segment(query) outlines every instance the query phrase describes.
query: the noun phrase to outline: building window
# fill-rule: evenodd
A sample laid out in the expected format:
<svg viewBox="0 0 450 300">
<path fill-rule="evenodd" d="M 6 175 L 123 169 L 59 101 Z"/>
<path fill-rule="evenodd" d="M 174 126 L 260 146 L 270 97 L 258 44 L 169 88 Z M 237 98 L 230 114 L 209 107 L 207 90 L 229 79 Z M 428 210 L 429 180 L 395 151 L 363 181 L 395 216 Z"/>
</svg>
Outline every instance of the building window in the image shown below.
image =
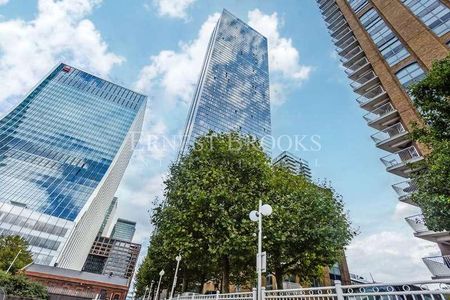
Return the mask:
<svg viewBox="0 0 450 300">
<path fill-rule="evenodd" d="M 405 67 L 396 73 L 396 75 L 402 86 L 406 88 L 412 84 L 416 82 L 421 80 L 425 75 L 425 73 L 418 63 L 413 63 Z"/>
<path fill-rule="evenodd" d="M 401 0 L 421 21 L 433 31 L 436 35 L 441 36 L 445 34 L 450 31 L 450 9 L 444 4 L 439 0 Z"/>
<path fill-rule="evenodd" d="M 368 0 L 347 0 L 351 7 L 354 12 L 357 13 L 363 9 L 368 3 Z"/>
<path fill-rule="evenodd" d="M 407 50 L 394 33 L 388 26 L 380 16 L 376 10 L 373 7 L 360 17 L 360 21 L 363 26 L 366 30 L 376 45 L 388 64 L 391 66 L 397 63 L 410 55 Z"/>
</svg>

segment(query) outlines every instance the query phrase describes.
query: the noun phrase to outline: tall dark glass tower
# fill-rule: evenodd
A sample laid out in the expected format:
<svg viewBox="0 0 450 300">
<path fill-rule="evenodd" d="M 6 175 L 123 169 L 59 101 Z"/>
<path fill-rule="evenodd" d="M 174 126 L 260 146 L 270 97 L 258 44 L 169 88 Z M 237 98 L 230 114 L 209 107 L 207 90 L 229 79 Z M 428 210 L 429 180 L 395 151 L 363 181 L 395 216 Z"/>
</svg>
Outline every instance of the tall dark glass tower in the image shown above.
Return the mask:
<svg viewBox="0 0 450 300">
<path fill-rule="evenodd" d="M 207 133 L 211 130 L 216 132 L 237 131 L 254 136 L 262 141 L 262 145 L 266 153 L 270 154 L 270 140 L 263 137 L 271 134 L 268 61 L 268 52 L 267 39 L 248 25 L 225 10 L 224 11 L 215 27 L 210 40 L 198 83 L 188 117 L 181 147 L 180 154 L 184 154 L 193 143 L 196 138 Z"/>
<path fill-rule="evenodd" d="M 29 242 L 35 263 L 46 264 L 57 264 L 62 267 L 81 270 L 84 262 L 99 230 L 104 216 L 110 206 L 138 138 L 142 125 L 146 100 L 145 96 L 99 78 L 64 64 L 60 64 L 30 92 L 20 104 L 0 120 L 0 234 L 7 235 L 17 234 L 23 236 Z"/>
</svg>

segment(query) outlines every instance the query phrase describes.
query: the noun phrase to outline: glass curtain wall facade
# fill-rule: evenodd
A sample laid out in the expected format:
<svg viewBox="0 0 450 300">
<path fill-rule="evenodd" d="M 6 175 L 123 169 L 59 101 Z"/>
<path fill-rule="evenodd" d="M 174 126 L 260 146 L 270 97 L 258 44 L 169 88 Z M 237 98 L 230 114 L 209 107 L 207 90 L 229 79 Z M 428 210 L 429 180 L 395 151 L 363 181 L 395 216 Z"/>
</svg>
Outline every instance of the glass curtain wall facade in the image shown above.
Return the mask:
<svg viewBox="0 0 450 300">
<path fill-rule="evenodd" d="M 111 238 L 131 242 L 133 238 L 136 228 L 136 222 L 131 221 L 119 218 L 115 224 L 115 225 L 112 231 Z"/>
<path fill-rule="evenodd" d="M 269 154 L 271 149 L 270 140 L 262 137 L 271 134 L 271 130 L 267 39 L 245 23 L 228 12 L 224 10 L 214 30 L 210 40 L 191 108 L 190 108 L 180 151 L 180 155 L 185 154 L 196 138 L 212 131 L 217 132 L 238 131 L 243 134 L 250 135 L 260 140 L 265 152 Z"/>
<path fill-rule="evenodd" d="M 389 153 L 380 158 L 387 171 L 400 177 L 400 181 L 392 186 L 399 200 L 408 204 L 418 206 L 412 200 L 411 195 L 417 190 L 411 175 L 418 170 L 413 163 L 421 161 L 430 150 L 410 138 L 410 133 L 414 123 L 421 124 L 422 120 L 408 92 L 408 87 L 423 78 L 431 67 L 434 61 L 445 58 L 449 54 L 450 32 L 450 1 L 444 0 L 316 0 L 323 17 L 353 90 L 357 95 L 356 102 L 365 111 L 364 120 L 375 132 L 370 136 L 377 147 Z M 435 277 L 450 277 L 450 269 L 445 259 L 450 259 L 450 235 L 446 232 L 432 232 L 426 227 L 423 215 L 419 214 L 405 219 L 412 228 L 416 237 L 437 243 L 443 256 L 422 259 Z"/>
<path fill-rule="evenodd" d="M 79 255 L 86 257 L 93 242 L 101 226 L 102 218 L 95 218 L 94 209 L 104 215 L 110 206 L 116 189 L 128 162 L 134 145 L 139 137 L 147 97 L 64 64 L 60 64 L 31 91 L 20 104 L 0 120 L 0 234 L 8 235 L 19 234 L 28 240 L 36 264 L 53 264 L 57 262 L 64 266 L 81 269 Z M 71 239 L 74 244 L 66 254 L 73 257 L 73 265 L 67 263 L 69 257 L 61 257 L 64 248 Z"/>
</svg>

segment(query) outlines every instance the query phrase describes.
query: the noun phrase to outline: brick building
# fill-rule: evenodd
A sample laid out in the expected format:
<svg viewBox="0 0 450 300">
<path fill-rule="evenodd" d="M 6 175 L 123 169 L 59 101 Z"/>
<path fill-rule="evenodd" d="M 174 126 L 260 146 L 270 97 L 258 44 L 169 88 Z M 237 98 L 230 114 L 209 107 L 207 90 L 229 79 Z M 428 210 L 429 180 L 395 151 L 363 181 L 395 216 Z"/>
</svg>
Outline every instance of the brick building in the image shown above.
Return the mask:
<svg viewBox="0 0 450 300">
<path fill-rule="evenodd" d="M 407 92 L 408 86 L 424 77 L 434 61 L 445 58 L 449 54 L 450 32 L 450 0 L 317 0 L 318 4 L 338 53 L 346 74 L 351 81 L 351 87 L 358 96 L 356 100 L 362 109 L 366 111 L 364 118 L 375 131 L 371 137 L 377 147 L 388 152 L 381 160 L 387 171 L 400 177 L 399 182 L 393 186 L 401 201 L 413 205 L 410 195 L 415 191 L 414 182 L 409 179 L 414 171 L 409 163 L 420 161 L 428 151 L 425 147 L 411 140 L 409 136 L 413 124 L 422 122 Z M 420 213 L 405 219 L 413 229 L 415 236 L 438 244 L 443 255 L 423 259 L 435 279 L 450 277 L 450 234 L 446 232 L 434 232 L 427 229 L 423 217 Z"/>
</svg>

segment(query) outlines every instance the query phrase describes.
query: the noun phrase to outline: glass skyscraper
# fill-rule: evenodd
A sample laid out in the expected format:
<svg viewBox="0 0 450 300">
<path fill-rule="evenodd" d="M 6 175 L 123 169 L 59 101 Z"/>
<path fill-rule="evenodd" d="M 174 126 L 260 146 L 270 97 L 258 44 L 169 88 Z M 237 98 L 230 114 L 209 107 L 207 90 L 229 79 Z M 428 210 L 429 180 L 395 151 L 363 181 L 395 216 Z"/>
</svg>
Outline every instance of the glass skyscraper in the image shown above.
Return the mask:
<svg viewBox="0 0 450 300">
<path fill-rule="evenodd" d="M 196 138 L 207 133 L 211 130 L 215 132 L 239 131 L 243 134 L 248 134 L 260 140 L 266 153 L 270 154 L 271 147 L 270 139 L 263 139 L 271 134 L 268 57 L 268 50 L 267 39 L 248 25 L 225 10 L 224 11 L 215 27 L 210 40 L 198 83 L 188 117 L 180 151 L 180 155 L 185 154 Z"/>
<path fill-rule="evenodd" d="M 21 103 L 0 120 L 0 234 L 7 235 L 18 234 L 28 240 L 36 264 L 57 264 L 62 267 L 81 270 L 84 262 L 102 224 L 103 218 L 110 206 L 140 133 L 147 97 L 64 64 L 60 64 L 49 73 L 25 98 Z"/>
<path fill-rule="evenodd" d="M 131 221 L 119 218 L 115 224 L 111 234 L 111 238 L 131 242 L 133 238 L 136 228 L 136 222 Z"/>
</svg>

